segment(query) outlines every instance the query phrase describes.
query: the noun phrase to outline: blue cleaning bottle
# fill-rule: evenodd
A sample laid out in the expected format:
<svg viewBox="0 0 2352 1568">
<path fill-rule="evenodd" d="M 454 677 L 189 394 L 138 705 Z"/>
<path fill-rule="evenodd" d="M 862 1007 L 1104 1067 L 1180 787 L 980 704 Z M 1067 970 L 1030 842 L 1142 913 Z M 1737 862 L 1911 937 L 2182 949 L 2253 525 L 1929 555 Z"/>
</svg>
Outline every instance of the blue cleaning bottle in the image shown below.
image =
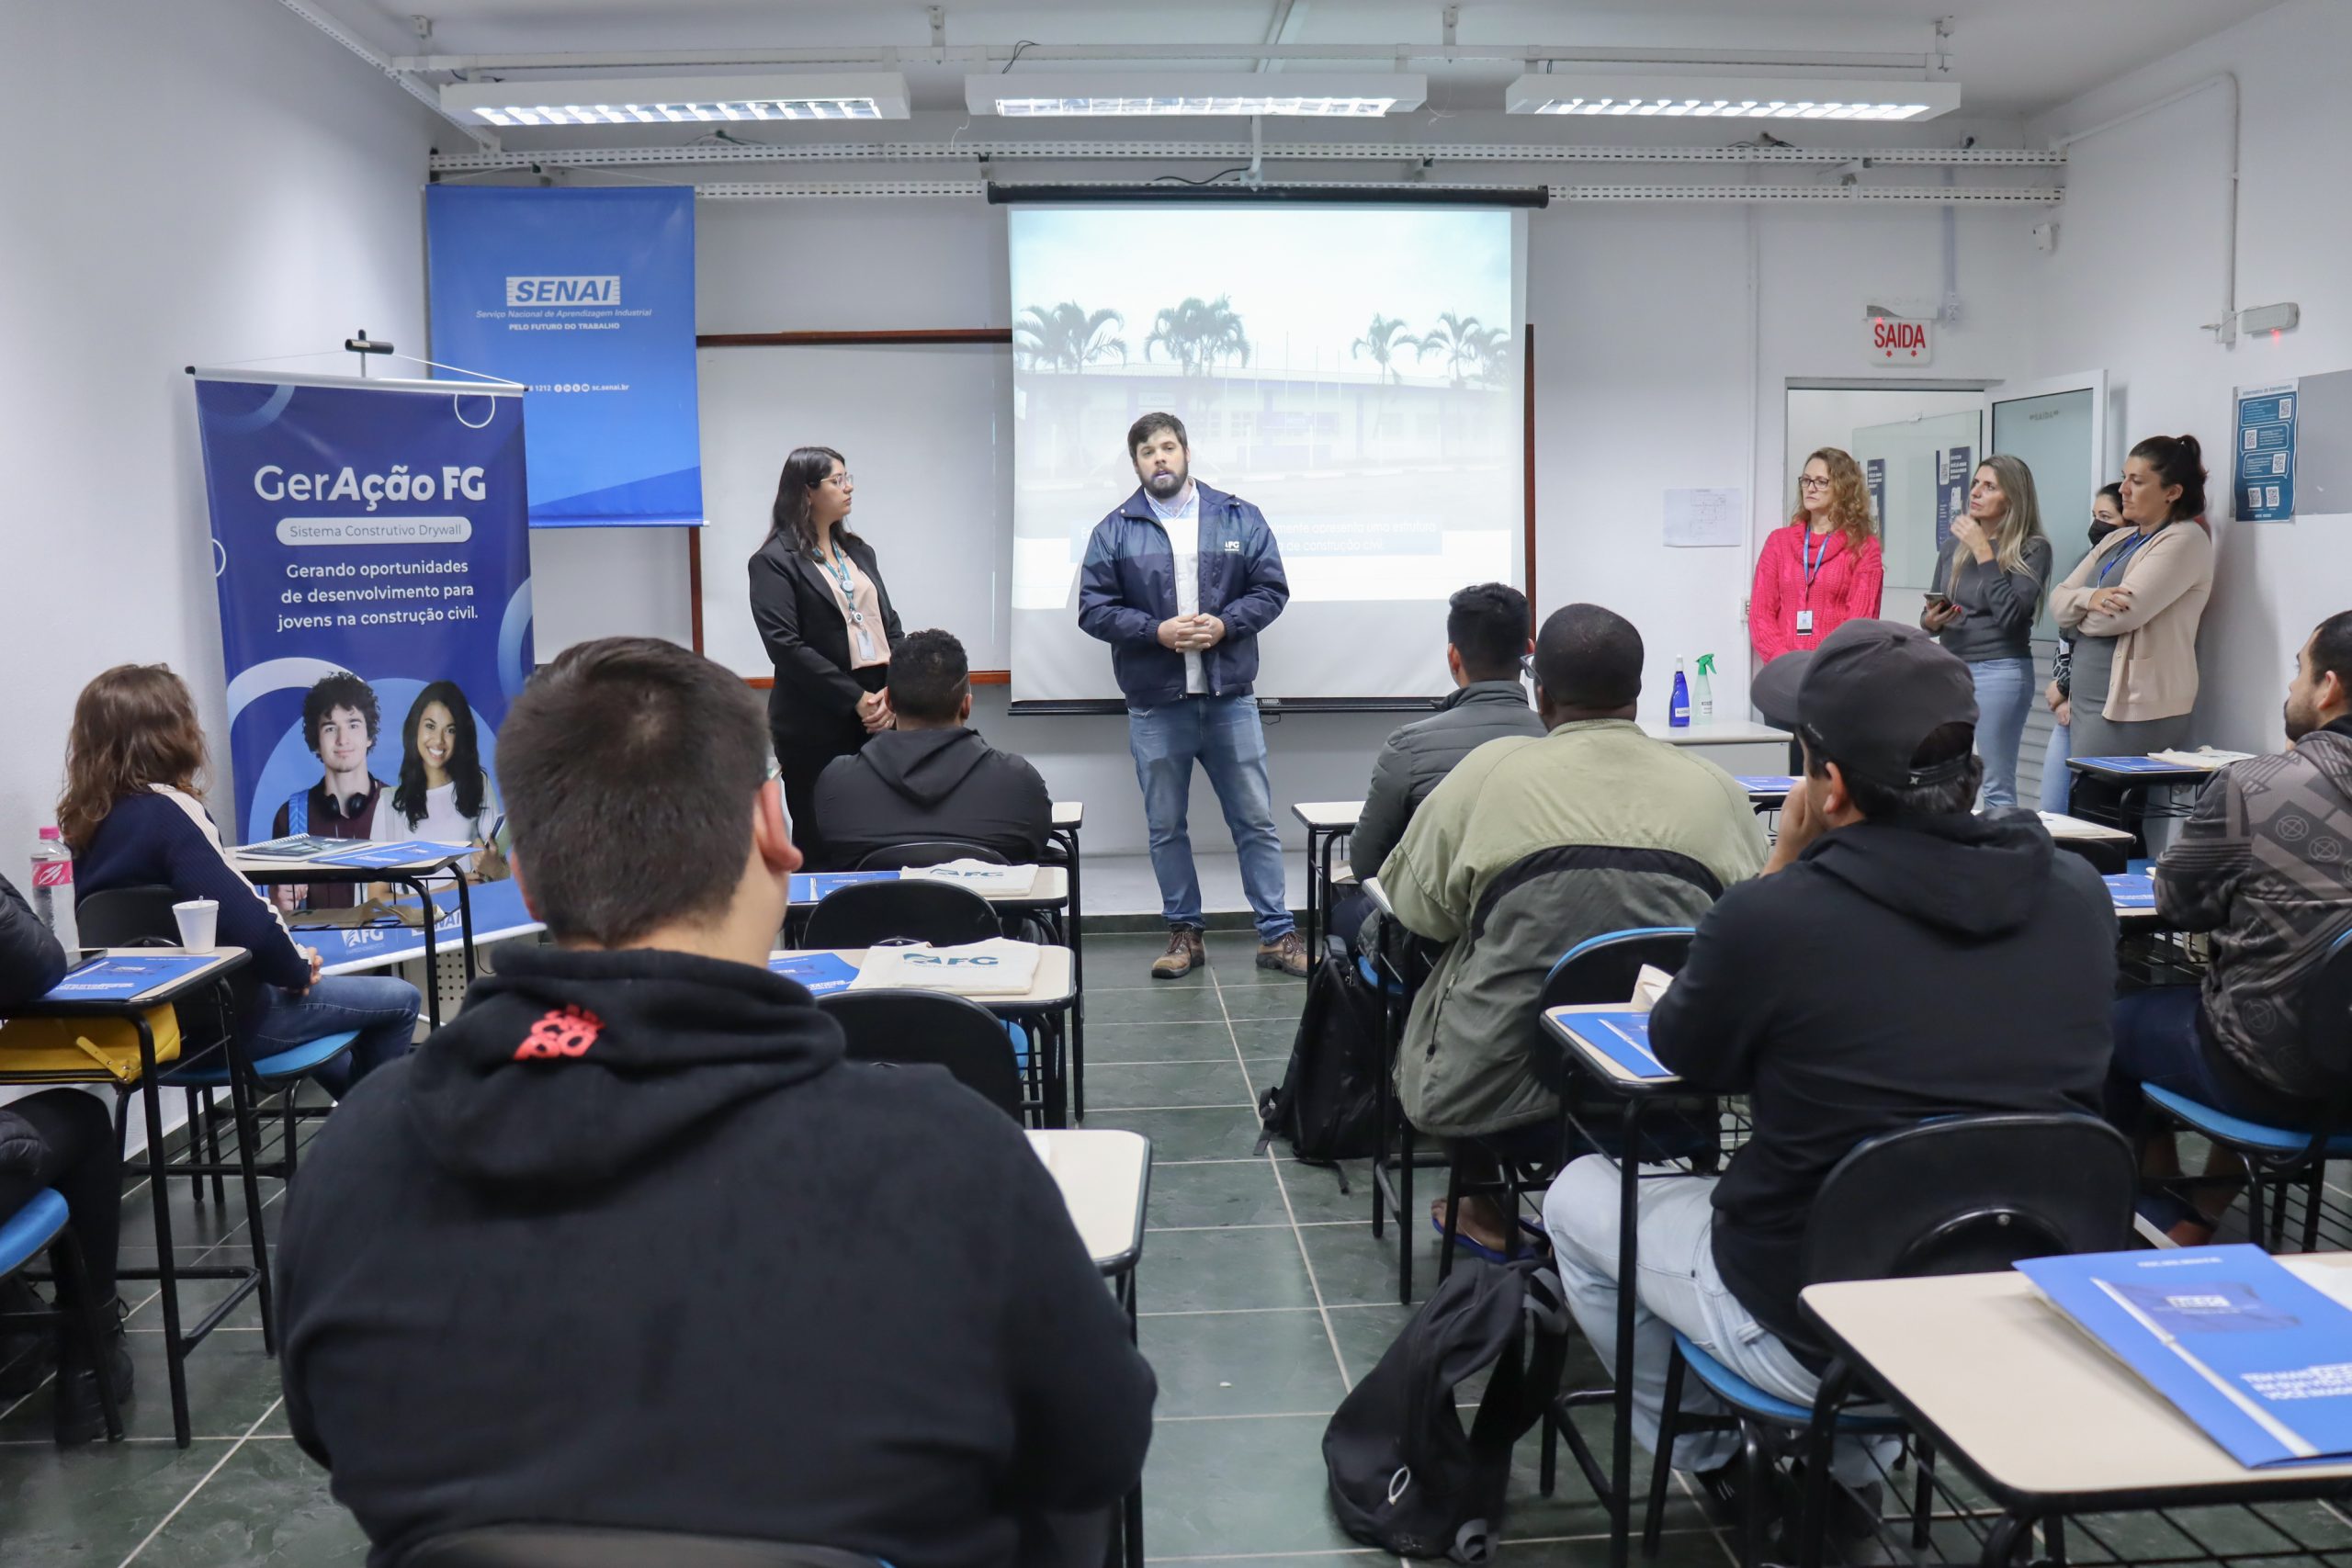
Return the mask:
<svg viewBox="0 0 2352 1568">
<path fill-rule="evenodd" d="M 1690 723 L 1690 705 L 1689 689 L 1682 660 L 1678 658 L 1670 699 L 1669 727 L 1687 728 Z"/>
</svg>

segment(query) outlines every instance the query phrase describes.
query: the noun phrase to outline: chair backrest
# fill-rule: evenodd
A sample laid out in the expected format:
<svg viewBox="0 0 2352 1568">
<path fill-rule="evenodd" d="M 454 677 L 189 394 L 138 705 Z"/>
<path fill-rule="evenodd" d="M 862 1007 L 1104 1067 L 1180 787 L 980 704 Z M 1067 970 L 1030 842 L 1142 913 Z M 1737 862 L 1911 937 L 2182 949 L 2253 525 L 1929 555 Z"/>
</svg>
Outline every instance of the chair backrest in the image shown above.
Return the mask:
<svg viewBox="0 0 2352 1568">
<path fill-rule="evenodd" d="M 976 860 L 985 863 L 1001 865 L 1009 863 L 1002 854 L 986 846 L 951 840 L 920 840 L 881 847 L 865 853 L 854 870 L 918 868 L 933 866 L 958 860 Z"/>
<path fill-rule="evenodd" d="M 2111 1126 L 2086 1114 L 2008 1113 L 1943 1117 L 1869 1139 L 1848 1154 L 1824 1181 L 1807 1219 L 1800 1276 L 1805 1283 L 1998 1270 L 2026 1258 L 2117 1249 L 2129 1246 L 2138 1182 L 2136 1163 L 2128 1141 Z"/>
<path fill-rule="evenodd" d="M 422 1542 L 401 1557 L 400 1568 L 645 1568 L 657 1563 L 662 1568 L 888 1568 L 876 1558 L 835 1549 L 668 1532 L 547 1524 L 516 1524 L 471 1529 Z"/>
<path fill-rule="evenodd" d="M 803 942 L 810 948 L 865 948 L 889 942 L 918 942 L 944 946 L 983 941 L 1001 934 L 999 920 L 984 897 L 970 889 L 949 883 L 916 880 L 854 884 L 837 888 L 820 899 L 808 922 Z"/>
<path fill-rule="evenodd" d="M 838 992 L 821 998 L 819 1006 L 840 1022 L 847 1038 L 847 1055 L 854 1060 L 945 1066 L 957 1079 L 1019 1121 L 1022 1113 L 1022 1085 L 1012 1042 L 1002 1022 L 974 999 L 948 993 L 906 989 Z"/>
<path fill-rule="evenodd" d="M 2311 1062 L 2335 1081 L 2338 1097 L 2352 1093 L 2352 930 L 2338 937 L 2305 986 L 2301 1000 L 2301 1033 L 2303 1049 Z"/>
<path fill-rule="evenodd" d="M 1619 1004 L 1631 998 L 1639 972 L 1645 964 L 1676 974 L 1687 958 L 1694 930 L 1690 927 L 1649 927 L 1604 933 L 1576 944 L 1553 965 L 1538 995 L 1537 1012 L 1559 1006 Z M 1568 1064 L 1560 1050 L 1548 1043 L 1531 1055 L 1531 1067 L 1538 1080 L 1555 1093 L 1580 1101 L 1590 1098 L 1585 1091 L 1588 1081 Z"/>
<path fill-rule="evenodd" d="M 179 936 L 172 908 L 179 897 L 169 885 L 143 885 L 91 893 L 80 900 L 76 908 L 76 925 L 82 943 L 92 948 L 141 945 L 160 940 L 176 943 Z"/>
</svg>

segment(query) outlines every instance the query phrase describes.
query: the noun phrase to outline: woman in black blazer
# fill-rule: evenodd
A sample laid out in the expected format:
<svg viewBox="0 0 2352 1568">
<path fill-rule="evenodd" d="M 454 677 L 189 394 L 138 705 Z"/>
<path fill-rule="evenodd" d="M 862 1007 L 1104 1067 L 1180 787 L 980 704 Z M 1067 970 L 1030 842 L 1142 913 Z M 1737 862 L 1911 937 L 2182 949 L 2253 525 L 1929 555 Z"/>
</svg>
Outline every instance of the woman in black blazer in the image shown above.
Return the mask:
<svg viewBox="0 0 2352 1568">
<path fill-rule="evenodd" d="M 844 525 L 852 507 L 853 483 L 841 454 L 830 448 L 806 446 L 792 451 L 782 468 L 769 536 L 749 561 L 751 609 L 775 668 L 768 716 L 796 843 L 806 852 L 815 842 L 809 820 L 817 777 L 832 760 L 859 750 L 867 736 L 891 725 L 886 688 L 889 657 L 904 637 L 871 547 Z"/>
</svg>

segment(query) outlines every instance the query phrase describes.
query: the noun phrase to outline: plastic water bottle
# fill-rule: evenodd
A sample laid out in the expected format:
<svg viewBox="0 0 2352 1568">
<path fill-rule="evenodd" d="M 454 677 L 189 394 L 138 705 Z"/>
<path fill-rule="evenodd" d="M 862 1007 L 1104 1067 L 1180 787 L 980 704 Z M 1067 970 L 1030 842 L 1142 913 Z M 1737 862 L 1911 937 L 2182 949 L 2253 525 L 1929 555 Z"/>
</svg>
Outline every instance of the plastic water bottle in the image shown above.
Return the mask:
<svg viewBox="0 0 2352 1568">
<path fill-rule="evenodd" d="M 70 955 L 79 949 L 72 854 L 56 826 L 40 828 L 32 857 L 31 908 Z"/>
<path fill-rule="evenodd" d="M 1715 657 L 1713 653 L 1700 656 L 1695 666 L 1695 689 L 1696 718 L 1702 724 L 1712 723 L 1713 713 L 1711 687 L 1711 676 Z"/>
<path fill-rule="evenodd" d="M 1690 723 L 1690 697 L 1682 660 L 1678 657 L 1670 700 L 1669 727 L 1687 728 Z"/>
</svg>

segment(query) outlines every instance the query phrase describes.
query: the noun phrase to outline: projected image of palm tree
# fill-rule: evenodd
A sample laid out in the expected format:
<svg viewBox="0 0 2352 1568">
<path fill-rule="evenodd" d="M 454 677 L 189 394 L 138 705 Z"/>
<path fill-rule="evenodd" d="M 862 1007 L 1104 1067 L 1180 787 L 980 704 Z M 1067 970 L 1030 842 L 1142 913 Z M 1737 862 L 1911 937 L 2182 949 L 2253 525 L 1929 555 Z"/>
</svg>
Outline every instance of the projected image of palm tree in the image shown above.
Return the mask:
<svg viewBox="0 0 2352 1568">
<path fill-rule="evenodd" d="M 1351 358 L 1367 356 L 1372 359 L 1385 382 L 1395 384 L 1402 379 L 1395 367 L 1394 362 L 1399 349 L 1416 346 L 1419 341 L 1407 331 L 1407 324 L 1402 319 L 1386 317 L 1375 312 L 1364 334 L 1352 342 L 1350 350 Z"/>
<path fill-rule="evenodd" d="M 1014 327 L 1014 352 L 1033 369 L 1076 372 L 1114 355 L 1123 365 L 1128 359 L 1128 344 L 1114 330 L 1124 327 L 1124 315 L 1116 310 L 1102 309 L 1090 311 L 1072 300 L 1048 308 L 1033 305 L 1024 309 Z"/>
<path fill-rule="evenodd" d="M 1148 361 L 1155 347 L 1163 348 L 1185 376 L 1204 376 L 1219 358 L 1233 358 L 1244 367 L 1250 363 L 1251 346 L 1239 316 L 1232 310 L 1228 296 L 1221 295 L 1212 302 L 1190 296 L 1179 305 L 1159 310 L 1144 348 Z"/>
<path fill-rule="evenodd" d="M 1464 316 L 1449 310 L 1439 315 L 1436 326 L 1415 342 L 1417 359 L 1435 355 L 1444 363 L 1453 386 L 1458 388 L 1465 385 L 1464 367 L 1477 363 L 1487 333 L 1476 316 Z"/>
</svg>

